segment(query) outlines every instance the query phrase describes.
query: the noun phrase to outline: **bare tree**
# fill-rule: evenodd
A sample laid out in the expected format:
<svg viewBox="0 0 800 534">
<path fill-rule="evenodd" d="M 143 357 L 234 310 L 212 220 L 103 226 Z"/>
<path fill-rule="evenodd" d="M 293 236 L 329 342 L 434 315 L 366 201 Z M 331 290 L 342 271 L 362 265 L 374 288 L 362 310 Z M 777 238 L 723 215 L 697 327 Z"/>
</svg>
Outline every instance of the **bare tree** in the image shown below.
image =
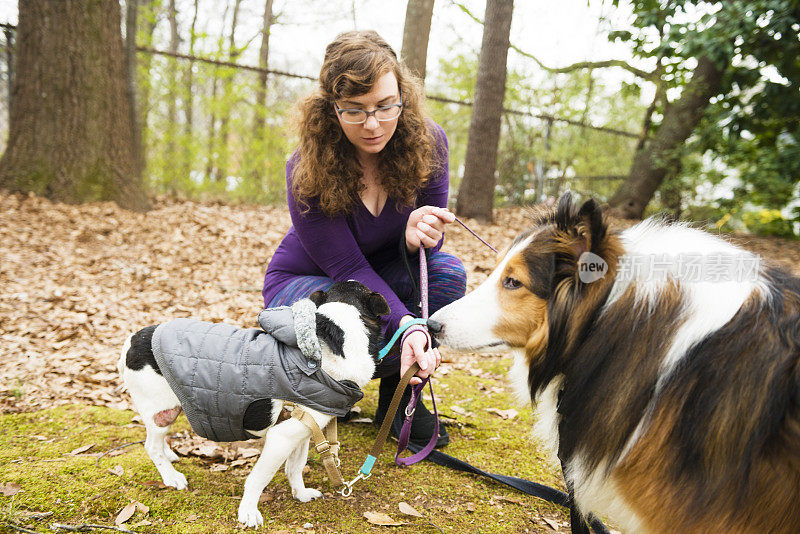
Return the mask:
<svg viewBox="0 0 800 534">
<path fill-rule="evenodd" d="M 680 150 L 704 114 L 710 100 L 720 89 L 724 70 L 708 57 L 704 56 L 699 59 L 691 79 L 684 89 L 677 101 L 670 103 L 665 107 L 663 119 L 658 129 L 636 154 L 627 180 L 623 183 L 609 202 L 614 214 L 626 218 L 641 218 L 647 205 L 655 192 L 667 176 L 676 174 L 680 164 Z"/>
<path fill-rule="evenodd" d="M 186 68 L 184 76 L 184 107 L 185 121 L 184 125 L 183 160 L 184 167 L 183 172 L 184 176 L 188 176 L 191 171 L 193 154 L 190 141 L 193 137 L 194 119 L 194 73 L 195 59 L 190 59 Z M 195 50 L 195 45 L 197 38 L 196 29 L 199 7 L 199 0 L 194 0 L 194 9 L 192 21 L 189 31 L 189 56 L 194 58 Z"/>
<path fill-rule="evenodd" d="M 259 67 L 262 69 L 268 69 L 269 57 L 269 44 L 271 27 L 273 22 L 273 0 L 266 0 L 265 5 L 261 34 L 261 43 L 259 55 Z M 256 99 L 257 107 L 254 130 L 256 137 L 263 136 L 266 119 L 266 106 L 267 86 L 268 76 L 266 72 L 260 72 L 259 74 Z"/>
<path fill-rule="evenodd" d="M 125 46 L 125 56 L 127 77 L 126 84 L 127 94 L 130 104 L 131 123 L 134 130 L 133 136 L 135 156 L 138 163 L 138 172 L 144 169 L 144 153 L 142 145 L 142 127 L 140 120 L 137 85 L 138 78 L 137 69 L 136 42 L 138 26 L 138 0 L 127 0 L 125 24 L 126 33 Z"/>
<path fill-rule="evenodd" d="M 167 58 L 167 78 L 166 82 L 168 86 L 166 138 L 167 138 L 167 154 L 175 154 L 177 115 L 177 60 L 172 57 Z M 177 15 L 176 0 L 169 0 L 169 4 L 167 13 L 170 30 L 169 52 L 174 54 L 178 52 L 180 41 L 177 19 Z"/>
<path fill-rule="evenodd" d="M 220 135 L 221 145 L 217 168 L 217 181 L 225 179 L 228 173 L 229 159 L 229 144 L 230 132 L 229 128 L 230 116 L 230 107 L 223 110 L 220 122 Z M 240 53 L 235 41 L 235 34 L 238 23 L 238 16 L 242 0 L 235 0 L 229 40 L 229 62 L 235 63 Z M 231 71 L 225 77 L 223 83 L 223 93 L 228 104 L 230 106 L 231 98 L 230 94 L 232 90 L 235 72 Z"/>
<path fill-rule="evenodd" d="M 491 221 L 493 217 L 492 213 L 498 148 L 506 78 L 506 67 L 509 45 L 510 28 L 513 12 L 513 0 L 487 0 L 485 22 L 476 83 L 476 92 L 470 125 L 464 175 L 457 199 L 456 210 L 459 215 L 476 218 L 482 221 Z"/>
<path fill-rule="evenodd" d="M 409 0 L 407 6 L 401 55 L 404 62 L 420 79 L 424 81 L 426 73 L 427 50 L 434 4 L 434 0 Z"/>
<path fill-rule="evenodd" d="M 150 70 L 153 55 L 147 54 L 142 57 L 137 57 L 137 70 L 144 75 L 136 77 L 138 94 L 137 100 L 139 121 L 142 127 L 142 145 L 146 146 L 147 142 L 149 115 L 152 107 L 150 97 L 152 85 L 150 74 Z M 161 9 L 160 2 L 156 0 L 137 0 L 137 44 L 148 48 L 152 46 L 154 35 Z"/>
<path fill-rule="evenodd" d="M 127 92 L 125 55 L 122 34 L 119 2 L 102 2 L 27 0 L 19 3 L 19 15 L 16 70 L 13 90 L 15 98 L 10 123 L 9 143 L 0 163 L 0 186 L 14 191 L 32 191 L 56 200 L 70 202 L 112 200 L 127 208 L 141 210 L 148 208 L 135 153 L 135 130 L 131 121 L 130 101 Z"/>
</svg>

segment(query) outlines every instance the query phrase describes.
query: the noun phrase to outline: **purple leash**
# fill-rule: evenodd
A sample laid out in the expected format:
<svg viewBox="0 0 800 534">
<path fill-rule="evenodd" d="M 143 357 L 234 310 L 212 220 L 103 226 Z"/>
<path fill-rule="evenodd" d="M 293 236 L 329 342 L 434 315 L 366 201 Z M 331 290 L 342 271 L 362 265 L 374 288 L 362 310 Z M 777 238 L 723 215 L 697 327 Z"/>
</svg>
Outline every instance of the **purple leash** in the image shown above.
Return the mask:
<svg viewBox="0 0 800 534">
<path fill-rule="evenodd" d="M 416 463 L 426 458 L 434 449 L 439 437 L 439 423 L 438 412 L 429 375 L 419 384 L 412 386 L 412 393 L 405 411 L 405 419 L 398 440 L 398 447 L 395 459 L 396 465 L 407 466 Z M 412 423 L 416 406 L 420 399 L 424 388 L 427 383 L 431 397 L 435 422 L 434 431 L 427 445 L 416 453 L 406 457 L 401 457 L 400 454 L 408 448 Z M 419 247 L 421 315 L 423 319 L 427 320 L 429 315 L 428 302 L 428 277 L 426 256 L 423 245 Z M 420 331 L 426 335 L 428 346 L 431 346 L 431 339 L 427 328 L 421 325 L 416 325 L 409 328 L 404 332 L 401 342 L 401 347 L 407 336 L 413 332 Z M 496 253 L 499 253 L 495 248 L 479 236 L 456 216 L 455 220 L 480 241 Z"/>
<path fill-rule="evenodd" d="M 405 410 L 405 419 L 398 440 L 398 447 L 395 457 L 396 465 L 406 466 L 414 464 L 426 458 L 434 449 L 439 437 L 439 425 L 438 412 L 429 375 L 419 384 L 412 386 L 411 396 Z M 415 410 L 426 384 L 428 385 L 433 405 L 435 424 L 431 438 L 426 446 L 419 451 L 407 457 L 401 457 L 400 454 L 407 449 Z M 420 246 L 419 252 L 420 264 L 420 283 L 421 311 L 422 319 L 428 319 L 428 278 L 426 257 L 424 247 Z M 403 335 L 403 341 L 411 332 L 420 331 L 426 335 L 428 346 L 431 346 L 431 339 L 427 328 L 419 325 L 409 328 Z"/>
<path fill-rule="evenodd" d="M 493 246 L 483 239 L 466 225 L 466 224 L 457 217 L 455 217 L 455 221 L 460 224 L 470 233 L 497 254 L 498 252 Z"/>
</svg>

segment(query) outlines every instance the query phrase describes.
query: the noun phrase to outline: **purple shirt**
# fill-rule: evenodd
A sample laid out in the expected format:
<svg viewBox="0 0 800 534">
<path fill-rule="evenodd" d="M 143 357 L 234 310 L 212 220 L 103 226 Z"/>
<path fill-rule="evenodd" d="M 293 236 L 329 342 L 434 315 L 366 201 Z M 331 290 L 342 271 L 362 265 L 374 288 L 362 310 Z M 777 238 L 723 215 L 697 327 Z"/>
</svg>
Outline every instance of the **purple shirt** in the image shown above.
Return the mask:
<svg viewBox="0 0 800 534">
<path fill-rule="evenodd" d="M 326 276 L 336 281 L 357 280 L 385 297 L 392 311 L 385 323 L 384 332 L 389 336 L 398 328 L 400 319 L 405 315 L 412 315 L 383 279 L 375 272 L 384 266 L 400 260 L 399 244 L 411 211 L 425 205 L 447 207 L 449 183 L 449 153 L 446 135 L 440 125 L 429 121 L 434 133 L 439 169 L 419 192 L 414 206 L 399 207 L 396 199 L 388 198 L 379 216 L 373 216 L 359 199 L 352 213 L 333 217 L 325 216 L 314 199 L 309 202 L 309 211 L 302 214 L 292 193 L 290 178 L 298 157 L 296 151 L 286 165 L 288 206 L 293 224 L 274 253 L 268 266 L 262 292 L 265 304 L 269 303 L 281 289 L 298 276 Z M 444 238 L 432 250 L 439 250 Z"/>
</svg>

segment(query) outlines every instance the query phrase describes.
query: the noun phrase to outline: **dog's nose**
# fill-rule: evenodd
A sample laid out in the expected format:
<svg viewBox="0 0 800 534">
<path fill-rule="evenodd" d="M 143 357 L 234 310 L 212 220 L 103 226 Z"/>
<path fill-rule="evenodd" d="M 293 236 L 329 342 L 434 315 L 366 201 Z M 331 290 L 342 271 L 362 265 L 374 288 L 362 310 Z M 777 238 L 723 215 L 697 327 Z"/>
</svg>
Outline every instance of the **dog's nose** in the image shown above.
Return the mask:
<svg viewBox="0 0 800 534">
<path fill-rule="evenodd" d="M 427 326 L 430 332 L 434 333 L 432 334 L 438 334 L 442 332 L 443 326 L 441 323 L 432 319 L 428 319 L 427 322 Z"/>
</svg>

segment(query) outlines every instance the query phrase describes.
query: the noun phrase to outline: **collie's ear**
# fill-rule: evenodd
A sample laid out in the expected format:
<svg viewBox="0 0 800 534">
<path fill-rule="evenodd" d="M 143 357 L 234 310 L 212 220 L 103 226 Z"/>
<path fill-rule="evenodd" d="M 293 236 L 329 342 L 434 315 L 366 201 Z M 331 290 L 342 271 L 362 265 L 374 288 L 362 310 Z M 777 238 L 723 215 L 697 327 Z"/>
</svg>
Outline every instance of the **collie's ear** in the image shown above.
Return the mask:
<svg viewBox="0 0 800 534">
<path fill-rule="evenodd" d="M 587 247 L 592 252 L 597 253 L 600 244 L 606 236 L 607 230 L 607 226 L 604 221 L 601 207 L 594 199 L 590 199 L 583 204 L 578 212 L 578 216 L 586 226 L 589 233 Z"/>
<path fill-rule="evenodd" d="M 569 190 L 560 197 L 557 205 L 555 217 L 555 223 L 559 231 L 567 232 L 574 223 L 574 205 L 572 195 Z"/>
<path fill-rule="evenodd" d="M 367 298 L 367 307 L 370 312 L 371 313 L 376 316 L 387 315 L 391 312 L 389 305 L 383 296 L 376 292 L 372 292 Z"/>
<path fill-rule="evenodd" d="M 314 292 L 308 297 L 318 308 L 322 304 L 326 302 L 327 296 L 325 292 L 319 290 Z"/>
</svg>

